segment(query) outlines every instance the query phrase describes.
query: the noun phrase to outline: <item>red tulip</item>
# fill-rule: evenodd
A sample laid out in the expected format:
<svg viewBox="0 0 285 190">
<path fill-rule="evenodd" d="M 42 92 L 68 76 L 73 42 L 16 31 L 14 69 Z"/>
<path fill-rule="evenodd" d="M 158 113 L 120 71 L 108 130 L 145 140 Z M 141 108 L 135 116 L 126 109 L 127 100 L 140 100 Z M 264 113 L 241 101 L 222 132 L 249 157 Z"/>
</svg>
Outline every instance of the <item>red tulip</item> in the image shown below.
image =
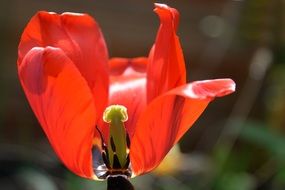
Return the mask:
<svg viewBox="0 0 285 190">
<path fill-rule="evenodd" d="M 160 4 L 155 4 L 155 11 L 158 15 L 161 22 L 155 42 L 148 57 L 142 57 L 130 59 L 122 58 L 115 58 L 109 59 L 105 42 L 99 27 L 93 18 L 86 14 L 68 13 L 59 14 L 47 12 L 38 12 L 30 21 L 23 32 L 19 46 L 18 59 L 18 72 L 21 83 L 28 100 L 35 114 L 55 151 L 64 164 L 73 172 L 80 176 L 93 179 L 104 178 L 108 175 L 119 174 L 135 176 L 151 171 L 159 164 L 171 148 L 193 124 L 202 113 L 208 104 L 216 97 L 220 97 L 232 93 L 235 89 L 235 83 L 230 79 L 220 79 L 200 81 L 186 83 L 186 73 L 184 59 L 176 31 L 180 14 L 173 8 Z"/>
</svg>

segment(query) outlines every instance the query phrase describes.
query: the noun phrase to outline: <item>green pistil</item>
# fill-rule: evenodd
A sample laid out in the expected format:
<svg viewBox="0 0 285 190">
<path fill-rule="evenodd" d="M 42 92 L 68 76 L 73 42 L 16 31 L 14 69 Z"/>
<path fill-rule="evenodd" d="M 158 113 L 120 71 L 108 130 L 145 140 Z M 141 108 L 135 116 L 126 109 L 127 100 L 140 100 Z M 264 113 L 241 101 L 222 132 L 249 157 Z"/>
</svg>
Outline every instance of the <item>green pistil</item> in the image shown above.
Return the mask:
<svg viewBox="0 0 285 190">
<path fill-rule="evenodd" d="M 111 167 L 114 167 L 114 156 L 116 155 L 120 164 L 121 168 L 122 168 L 126 165 L 127 159 L 127 141 L 126 143 L 127 136 L 125 128 L 124 123 L 128 118 L 127 111 L 126 107 L 125 107 L 121 105 L 111 105 L 105 109 L 103 116 L 103 120 L 108 123 L 109 123 L 110 129 L 110 133 L 108 141 L 108 157 Z"/>
</svg>

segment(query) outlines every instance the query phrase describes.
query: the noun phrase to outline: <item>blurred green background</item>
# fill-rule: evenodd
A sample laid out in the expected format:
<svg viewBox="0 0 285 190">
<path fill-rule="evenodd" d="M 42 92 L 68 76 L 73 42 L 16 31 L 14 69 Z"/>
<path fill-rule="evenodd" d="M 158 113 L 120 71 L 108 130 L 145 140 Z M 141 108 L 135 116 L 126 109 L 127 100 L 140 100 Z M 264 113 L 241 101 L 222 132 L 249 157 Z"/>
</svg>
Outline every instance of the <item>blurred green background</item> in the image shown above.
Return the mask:
<svg viewBox="0 0 285 190">
<path fill-rule="evenodd" d="M 233 95 L 218 99 L 211 104 L 201 117 L 183 138 L 163 166 L 155 172 L 132 180 L 138 190 L 149 189 L 166 190 L 170 189 L 217 190 L 285 190 L 285 184 L 285 0 L 185 0 L 167 1 L 161 0 L 160 3 L 166 3 L 180 11 L 181 16 L 179 34 L 187 65 L 188 81 L 216 78 L 231 78 L 237 82 L 237 91 Z M 153 1 L 141 0 L 100 1 L 92 0 L 8 0 L 0 2 L 0 108 L 0 190 L 64 190 L 105 189 L 107 185 L 103 182 L 94 182 L 79 178 L 68 171 L 58 160 L 46 139 L 24 96 L 17 77 L 16 63 L 17 57 L 17 47 L 21 33 L 29 20 L 38 10 L 44 10 L 58 12 L 84 12 L 94 16 L 101 27 L 106 40 L 110 56 L 131 57 L 146 55 L 154 41 L 159 22 L 157 17 L 153 12 Z"/>
</svg>

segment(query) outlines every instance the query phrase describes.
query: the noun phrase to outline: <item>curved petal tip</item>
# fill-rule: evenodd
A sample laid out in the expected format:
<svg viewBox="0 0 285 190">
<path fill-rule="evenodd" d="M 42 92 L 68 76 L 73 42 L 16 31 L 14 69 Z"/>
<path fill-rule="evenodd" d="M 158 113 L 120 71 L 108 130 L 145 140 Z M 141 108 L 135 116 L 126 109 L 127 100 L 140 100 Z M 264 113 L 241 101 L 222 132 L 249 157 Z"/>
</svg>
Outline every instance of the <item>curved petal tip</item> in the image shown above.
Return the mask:
<svg viewBox="0 0 285 190">
<path fill-rule="evenodd" d="M 176 23 L 174 24 L 178 25 L 179 17 L 179 12 L 174 8 L 168 6 L 168 5 L 160 3 L 154 3 L 154 12 L 156 12 L 160 17 L 165 16 L 167 17 L 168 14 L 170 13 L 170 14 L 174 19 Z M 177 28 L 177 27 L 178 26 L 174 27 Z"/>
<path fill-rule="evenodd" d="M 155 8 L 168 9 L 169 8 L 166 4 L 158 3 L 154 3 Z"/>
<path fill-rule="evenodd" d="M 210 80 L 196 81 L 192 83 L 188 87 L 183 90 L 184 91 L 183 93 L 191 97 L 200 99 L 211 98 L 220 97 L 233 93 L 235 90 L 236 86 L 235 82 L 231 79 L 213 79 L 215 80 Z"/>
<path fill-rule="evenodd" d="M 173 16 L 179 16 L 179 15 L 178 11 L 174 8 L 170 7 L 166 4 L 158 3 L 154 3 L 155 10 L 154 8 L 154 10 L 155 12 L 160 11 L 164 11 L 168 12 L 169 11 L 173 14 L 175 15 Z"/>
<path fill-rule="evenodd" d="M 213 79 L 215 80 L 210 80 L 198 81 L 193 83 L 193 89 L 195 93 L 201 95 L 199 96 L 216 97 L 220 97 L 233 93 L 235 90 L 236 85 L 234 81 L 231 79 Z"/>
</svg>

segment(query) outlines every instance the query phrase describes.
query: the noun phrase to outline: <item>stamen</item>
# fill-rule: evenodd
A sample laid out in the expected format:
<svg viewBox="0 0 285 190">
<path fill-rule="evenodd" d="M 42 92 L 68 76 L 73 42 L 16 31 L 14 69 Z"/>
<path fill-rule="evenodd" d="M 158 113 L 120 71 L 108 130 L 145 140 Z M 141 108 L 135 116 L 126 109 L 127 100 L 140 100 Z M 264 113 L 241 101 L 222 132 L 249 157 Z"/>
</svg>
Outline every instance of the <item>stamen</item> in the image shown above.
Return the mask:
<svg viewBox="0 0 285 190">
<path fill-rule="evenodd" d="M 115 152 L 116 152 L 116 147 L 112 136 L 110 139 L 112 151 Z"/>
</svg>

